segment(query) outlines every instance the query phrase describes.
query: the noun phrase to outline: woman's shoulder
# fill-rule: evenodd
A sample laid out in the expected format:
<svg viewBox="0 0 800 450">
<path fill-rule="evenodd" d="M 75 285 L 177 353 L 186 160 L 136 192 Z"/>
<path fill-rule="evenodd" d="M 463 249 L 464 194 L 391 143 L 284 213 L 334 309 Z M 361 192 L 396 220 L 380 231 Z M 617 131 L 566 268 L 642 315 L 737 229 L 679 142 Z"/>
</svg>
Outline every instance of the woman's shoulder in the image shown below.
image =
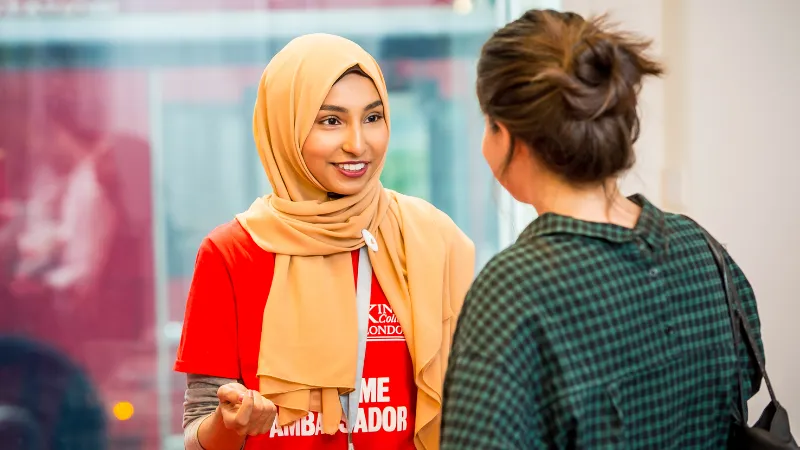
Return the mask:
<svg viewBox="0 0 800 450">
<path fill-rule="evenodd" d="M 438 214 L 445 214 L 441 211 L 428 201 L 421 198 L 404 194 L 388 189 L 385 190 L 403 209 L 413 209 L 419 212 L 433 215 Z"/>
<path fill-rule="evenodd" d="M 259 247 L 240 223 L 235 219 L 215 227 L 203 240 L 200 247 L 200 252 L 211 251 L 219 254 L 227 263 L 231 264 L 244 258 L 250 260 L 273 255 Z"/>
<path fill-rule="evenodd" d="M 413 212 L 413 216 L 418 219 L 425 221 L 427 226 L 434 226 L 442 232 L 446 236 L 454 234 L 459 236 L 464 234 L 451 217 L 426 200 L 424 199 L 403 194 L 393 191 L 387 189 L 401 207 L 406 212 Z M 404 214 L 404 220 L 409 218 L 409 214 Z"/>
<path fill-rule="evenodd" d="M 674 250 L 676 246 L 687 245 L 694 247 L 698 247 L 704 251 L 707 249 L 705 235 L 707 232 L 704 227 L 693 219 L 686 215 L 677 213 L 665 212 L 664 215 L 665 227 L 665 231 L 670 241 L 670 248 Z"/>
<path fill-rule="evenodd" d="M 247 232 L 238 221 L 237 219 L 234 219 L 216 227 L 210 232 L 206 236 L 205 240 L 210 242 L 219 247 L 227 247 L 251 240 Z"/>
</svg>

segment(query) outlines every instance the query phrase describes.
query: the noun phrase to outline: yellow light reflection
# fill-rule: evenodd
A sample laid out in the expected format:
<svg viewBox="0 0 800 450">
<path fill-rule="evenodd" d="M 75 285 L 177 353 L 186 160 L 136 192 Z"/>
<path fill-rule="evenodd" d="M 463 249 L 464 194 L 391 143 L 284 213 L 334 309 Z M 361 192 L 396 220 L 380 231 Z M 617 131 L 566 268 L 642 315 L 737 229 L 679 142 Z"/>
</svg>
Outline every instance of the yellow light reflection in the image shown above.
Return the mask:
<svg viewBox="0 0 800 450">
<path fill-rule="evenodd" d="M 113 414 L 115 418 L 121 421 L 125 421 L 130 419 L 134 413 L 134 406 L 129 402 L 123 401 L 115 404 L 113 408 Z"/>
</svg>

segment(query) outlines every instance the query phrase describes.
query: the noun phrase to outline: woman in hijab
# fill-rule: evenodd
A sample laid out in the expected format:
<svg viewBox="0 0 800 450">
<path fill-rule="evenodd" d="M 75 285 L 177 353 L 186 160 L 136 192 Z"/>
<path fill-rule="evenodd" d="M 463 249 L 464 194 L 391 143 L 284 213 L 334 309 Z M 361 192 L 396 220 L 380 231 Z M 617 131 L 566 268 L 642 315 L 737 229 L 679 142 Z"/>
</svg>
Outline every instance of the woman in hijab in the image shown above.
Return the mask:
<svg viewBox="0 0 800 450">
<path fill-rule="evenodd" d="M 379 180 L 389 139 L 389 108 L 385 82 L 376 61 L 356 44 L 338 36 L 315 34 L 294 39 L 270 61 L 260 80 L 254 114 L 254 139 L 274 193 L 256 200 L 248 210 L 210 233 L 200 247 L 186 309 L 184 329 L 174 370 L 189 374 L 184 417 L 186 448 L 227 449 L 331 449 L 438 449 L 443 376 L 456 319 L 474 272 L 474 246 L 446 215 L 424 201 L 384 189 Z"/>
</svg>

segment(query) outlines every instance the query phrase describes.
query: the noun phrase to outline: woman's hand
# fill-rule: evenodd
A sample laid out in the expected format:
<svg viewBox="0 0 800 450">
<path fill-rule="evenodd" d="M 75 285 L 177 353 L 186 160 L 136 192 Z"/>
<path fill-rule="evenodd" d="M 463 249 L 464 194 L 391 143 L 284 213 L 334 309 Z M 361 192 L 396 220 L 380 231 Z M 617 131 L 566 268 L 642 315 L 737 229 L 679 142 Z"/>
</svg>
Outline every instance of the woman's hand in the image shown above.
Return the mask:
<svg viewBox="0 0 800 450">
<path fill-rule="evenodd" d="M 220 387 L 217 393 L 220 403 L 216 413 L 221 415 L 224 425 L 229 430 L 234 431 L 240 436 L 254 436 L 267 433 L 273 425 L 277 412 L 276 406 L 270 401 L 255 391 L 249 390 L 239 383 L 230 383 Z"/>
</svg>

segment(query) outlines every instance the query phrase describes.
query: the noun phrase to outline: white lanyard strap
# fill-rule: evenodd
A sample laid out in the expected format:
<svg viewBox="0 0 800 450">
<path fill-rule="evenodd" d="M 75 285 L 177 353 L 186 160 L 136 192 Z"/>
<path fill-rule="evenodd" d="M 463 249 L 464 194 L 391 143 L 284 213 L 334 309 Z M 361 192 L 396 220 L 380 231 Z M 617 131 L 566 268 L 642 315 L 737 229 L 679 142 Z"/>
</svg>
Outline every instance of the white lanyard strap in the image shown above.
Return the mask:
<svg viewBox="0 0 800 450">
<path fill-rule="evenodd" d="M 359 250 L 359 254 L 356 297 L 358 324 L 358 352 L 355 382 L 355 390 L 348 395 L 340 397 L 343 409 L 347 418 L 348 448 L 353 450 L 352 434 L 358 415 L 358 407 L 362 384 L 362 376 L 365 357 L 368 322 L 368 317 L 371 295 L 372 270 L 366 245 Z"/>
</svg>

